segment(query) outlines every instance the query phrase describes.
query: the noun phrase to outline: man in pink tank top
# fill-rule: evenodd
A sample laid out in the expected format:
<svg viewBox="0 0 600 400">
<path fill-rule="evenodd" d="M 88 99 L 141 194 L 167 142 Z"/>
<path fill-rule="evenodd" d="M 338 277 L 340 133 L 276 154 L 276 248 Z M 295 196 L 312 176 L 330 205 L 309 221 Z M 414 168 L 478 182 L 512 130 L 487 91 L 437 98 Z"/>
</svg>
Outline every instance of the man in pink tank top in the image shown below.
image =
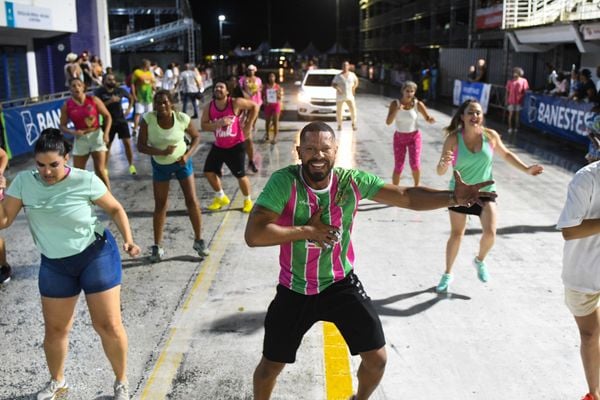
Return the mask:
<svg viewBox="0 0 600 400">
<path fill-rule="evenodd" d="M 215 140 L 205 162 L 204 173 L 209 183 L 215 192 L 215 197 L 211 205 L 207 207 L 210 211 L 216 211 L 229 204 L 230 200 L 223 191 L 220 178 L 223 164 L 227 165 L 231 172 L 238 180 L 239 186 L 244 198 L 242 212 L 250 213 L 253 205 L 250 193 L 250 182 L 245 172 L 245 139 L 249 134 L 252 128 L 252 124 L 259 112 L 259 105 L 245 98 L 231 98 L 225 81 L 220 80 L 214 84 L 214 98 L 204 110 L 201 121 L 202 130 L 214 132 Z M 241 126 L 239 116 L 244 111 L 249 111 L 243 127 Z"/>
</svg>

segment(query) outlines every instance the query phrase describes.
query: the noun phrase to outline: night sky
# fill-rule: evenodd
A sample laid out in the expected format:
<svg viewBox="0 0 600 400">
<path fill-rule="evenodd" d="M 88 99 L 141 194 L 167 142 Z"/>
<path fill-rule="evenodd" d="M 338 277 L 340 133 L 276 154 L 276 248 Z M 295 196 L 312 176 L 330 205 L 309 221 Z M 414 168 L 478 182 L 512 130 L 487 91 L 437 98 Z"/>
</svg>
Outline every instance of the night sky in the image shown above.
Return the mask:
<svg viewBox="0 0 600 400">
<path fill-rule="evenodd" d="M 335 22 L 336 0 L 190 0 L 195 19 L 201 25 L 203 54 L 217 53 L 219 49 L 219 28 L 218 15 L 223 14 L 229 23 L 223 25 L 223 35 L 231 37 L 229 42 L 232 49 L 236 45 L 256 47 L 262 40 L 267 40 L 268 24 L 268 2 L 271 2 L 271 47 L 280 47 L 287 41 L 298 51 L 302 51 L 311 40 L 319 50 L 325 51 L 335 43 Z M 356 25 L 358 20 L 358 0 L 340 0 L 340 29 L 349 25 Z"/>
</svg>

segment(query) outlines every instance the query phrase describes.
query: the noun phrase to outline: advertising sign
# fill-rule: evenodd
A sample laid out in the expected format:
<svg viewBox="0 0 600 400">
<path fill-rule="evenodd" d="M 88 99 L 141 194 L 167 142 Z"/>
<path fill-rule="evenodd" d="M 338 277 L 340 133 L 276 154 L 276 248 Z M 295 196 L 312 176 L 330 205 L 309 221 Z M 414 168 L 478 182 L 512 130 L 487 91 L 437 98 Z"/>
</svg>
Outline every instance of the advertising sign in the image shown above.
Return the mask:
<svg viewBox="0 0 600 400">
<path fill-rule="evenodd" d="M 47 30 L 52 28 L 52 21 L 51 10 L 47 8 L 37 7 L 5 1 L 5 7 L 7 27 Z"/>
<path fill-rule="evenodd" d="M 455 80 L 453 95 L 453 104 L 458 106 L 468 99 L 476 99 L 480 104 L 484 113 L 487 113 L 491 88 L 491 84 L 476 82 L 471 82 Z"/>
<path fill-rule="evenodd" d="M 502 26 L 503 14 L 503 3 L 491 7 L 483 8 L 477 10 L 475 22 L 477 30 L 490 29 L 500 28 Z"/>
<path fill-rule="evenodd" d="M 60 109 L 65 100 L 61 99 L 42 103 L 20 107 L 8 108 L 3 111 L 7 141 L 12 157 L 31 152 L 42 130 L 49 127 L 60 129 Z"/>
<path fill-rule="evenodd" d="M 584 144 L 589 142 L 587 135 L 587 125 L 591 123 L 596 114 L 590 110 L 594 107 L 594 103 L 576 102 L 563 97 L 549 96 L 537 93 L 527 92 L 525 97 L 524 106 L 520 113 L 520 121 L 524 124 L 545 132 L 557 135 L 572 141 Z"/>
</svg>

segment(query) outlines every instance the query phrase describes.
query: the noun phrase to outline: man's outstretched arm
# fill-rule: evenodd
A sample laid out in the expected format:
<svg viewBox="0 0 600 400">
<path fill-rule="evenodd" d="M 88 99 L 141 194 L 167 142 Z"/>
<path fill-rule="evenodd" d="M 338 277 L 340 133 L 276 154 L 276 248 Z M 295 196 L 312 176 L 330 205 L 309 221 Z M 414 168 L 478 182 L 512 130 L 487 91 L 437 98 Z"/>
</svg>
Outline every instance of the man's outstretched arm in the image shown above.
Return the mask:
<svg viewBox="0 0 600 400">
<path fill-rule="evenodd" d="M 424 187 L 400 187 L 390 184 L 385 184 L 373 198 L 374 201 L 381 203 L 398 207 L 416 210 L 431 210 L 445 207 L 461 205 L 469 206 L 480 201 L 479 197 L 488 197 L 495 198 L 497 194 L 489 192 L 479 192 L 480 189 L 493 183 L 493 181 L 487 181 L 472 185 L 465 184 L 460 177 L 459 173 L 454 171 L 456 184 L 454 191 L 444 190 L 440 190 Z"/>
</svg>

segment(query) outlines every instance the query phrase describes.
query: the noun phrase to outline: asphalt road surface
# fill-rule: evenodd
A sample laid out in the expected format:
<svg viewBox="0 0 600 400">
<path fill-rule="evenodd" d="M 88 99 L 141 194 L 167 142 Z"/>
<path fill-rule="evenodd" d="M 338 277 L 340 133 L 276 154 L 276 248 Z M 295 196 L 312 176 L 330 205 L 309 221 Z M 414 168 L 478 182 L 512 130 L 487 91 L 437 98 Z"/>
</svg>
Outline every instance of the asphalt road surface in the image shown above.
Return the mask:
<svg viewBox="0 0 600 400">
<path fill-rule="evenodd" d="M 575 324 L 564 305 L 560 275 L 563 240 L 554 227 L 565 199 L 567 185 L 573 173 L 552 156 L 512 148 L 527 163 L 543 163 L 546 171 L 539 177 L 526 176 L 497 158 L 494 173 L 498 186 L 498 240 L 487 260 L 492 278 L 486 285 L 479 282 L 470 263 L 477 250 L 481 228 L 477 218 L 470 218 L 465 238 L 455 265 L 455 280 L 448 295 L 437 295 L 433 289 L 443 272 L 445 245 L 450 230 L 446 209 L 422 212 L 391 208 L 364 200 L 357 215 L 354 230 L 356 269 L 381 317 L 387 340 L 388 363 L 386 373 L 373 399 L 515 400 L 529 398 L 558 399 L 579 398 L 587 388 L 579 358 L 579 341 Z M 223 188 L 232 200 L 231 207 L 217 213 L 203 212 L 203 238 L 209 242 L 211 255 L 201 263 L 192 249 L 193 237 L 180 188 L 172 181 L 168 219 L 165 231 L 165 260 L 151 265 L 146 258 L 152 241 L 153 202 L 149 156 L 135 154 L 138 176 L 129 176 L 120 143 L 114 142 L 109 170 L 113 191 L 128 211 L 136 242 L 145 249 L 144 257 L 123 259 L 122 313 L 129 338 L 129 377 L 131 394 L 137 399 L 252 399 L 252 372 L 261 355 L 264 314 L 275 292 L 278 273 L 278 248 L 247 248 L 242 237 L 248 215 L 241 213 L 242 198 L 235 179 L 226 171 Z M 39 255 L 33 243 L 23 214 L 4 233 L 14 274 L 12 281 L 0 288 L 0 399 L 32 399 L 49 378 L 42 348 L 43 326 L 37 282 Z M 350 357 L 336 332 L 327 325 L 317 324 L 309 331 L 300 348 L 297 362 L 283 370 L 272 399 L 317 400 L 346 399 L 356 388 L 357 357 Z M 359 131 L 353 132 L 348 121 L 339 136 L 339 165 L 367 170 L 390 180 L 393 166 L 392 141 L 393 128 L 384 125 L 389 98 L 361 92 L 358 97 Z M 66 368 L 70 399 L 111 399 L 114 376 L 92 327 L 83 295 L 77 308 Z M 272 172 L 295 161 L 295 141 L 298 130 L 306 123 L 296 119 L 293 87 L 288 87 L 279 142 L 275 146 L 259 141 L 264 135 L 264 120 L 258 120 L 255 142 L 258 173 L 250 176 L 254 199 Z M 450 115 L 432 108 L 436 124 L 423 124 L 422 185 L 446 189 L 449 177 L 434 174 L 443 141 L 441 129 L 449 123 Z M 201 171 L 212 137 L 204 131 L 200 150 L 194 158 L 197 191 L 204 208 L 214 197 Z M 9 178 L 21 169 L 34 167 L 32 160 L 20 160 L 8 172 Z M 401 184 L 411 184 L 408 164 Z"/>
</svg>

